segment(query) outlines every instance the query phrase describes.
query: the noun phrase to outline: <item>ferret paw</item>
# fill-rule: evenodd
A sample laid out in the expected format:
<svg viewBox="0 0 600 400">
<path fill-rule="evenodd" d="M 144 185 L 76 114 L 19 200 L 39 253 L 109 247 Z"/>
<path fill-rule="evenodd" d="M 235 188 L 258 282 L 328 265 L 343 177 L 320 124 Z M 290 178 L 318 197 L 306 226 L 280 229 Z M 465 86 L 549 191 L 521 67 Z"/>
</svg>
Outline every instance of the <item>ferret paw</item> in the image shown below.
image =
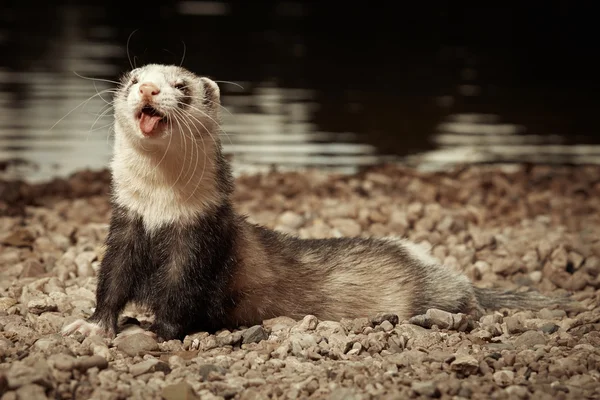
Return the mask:
<svg viewBox="0 0 600 400">
<path fill-rule="evenodd" d="M 67 325 L 63 328 L 61 332 L 63 336 L 68 336 L 78 332 L 87 337 L 97 335 L 103 337 L 111 338 L 113 335 L 109 331 L 105 329 L 97 323 L 89 322 L 82 319 L 79 319 Z"/>
<path fill-rule="evenodd" d="M 177 325 L 165 322 L 160 321 L 156 321 L 149 327 L 149 331 L 155 333 L 156 337 L 159 342 L 162 342 L 174 339 L 178 339 L 181 335 L 179 335 L 179 328 Z"/>
</svg>

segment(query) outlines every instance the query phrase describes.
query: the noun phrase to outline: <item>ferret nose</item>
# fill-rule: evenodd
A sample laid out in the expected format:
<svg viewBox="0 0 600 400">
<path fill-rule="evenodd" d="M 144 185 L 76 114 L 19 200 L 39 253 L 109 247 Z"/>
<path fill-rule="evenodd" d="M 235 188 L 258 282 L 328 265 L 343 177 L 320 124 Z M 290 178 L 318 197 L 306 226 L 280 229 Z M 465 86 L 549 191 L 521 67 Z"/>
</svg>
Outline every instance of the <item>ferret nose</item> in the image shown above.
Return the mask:
<svg viewBox="0 0 600 400">
<path fill-rule="evenodd" d="M 140 85 L 139 89 L 142 96 L 142 97 L 151 98 L 151 97 L 159 94 L 160 90 L 155 84 L 146 82 Z"/>
</svg>

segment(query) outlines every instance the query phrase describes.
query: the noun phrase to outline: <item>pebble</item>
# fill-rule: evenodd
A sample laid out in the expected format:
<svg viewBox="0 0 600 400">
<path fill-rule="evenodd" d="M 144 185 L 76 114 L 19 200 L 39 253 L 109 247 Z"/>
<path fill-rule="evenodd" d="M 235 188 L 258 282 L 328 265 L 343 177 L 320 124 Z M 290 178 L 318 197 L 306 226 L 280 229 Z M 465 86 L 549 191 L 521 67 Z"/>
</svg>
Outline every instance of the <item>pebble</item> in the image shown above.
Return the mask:
<svg viewBox="0 0 600 400">
<path fill-rule="evenodd" d="M 62 353 L 68 351 L 64 343 L 64 340 L 62 336 L 54 333 L 46 336 L 42 336 L 34 342 L 33 347 L 34 348 L 47 355 L 52 354 Z"/>
<path fill-rule="evenodd" d="M 288 329 L 295 325 L 296 321 L 294 319 L 287 317 L 278 317 L 270 319 L 263 321 L 263 327 L 268 330 L 272 332 L 276 332 Z"/>
<path fill-rule="evenodd" d="M 510 385 L 512 386 L 508 386 L 505 390 L 511 398 L 526 399 L 529 397 L 529 392 L 527 388 L 528 387 L 517 385 Z"/>
<path fill-rule="evenodd" d="M 129 373 L 135 377 L 146 373 L 160 371 L 166 374 L 170 373 L 171 369 L 168 364 L 157 359 L 152 358 L 135 364 L 129 367 Z"/>
<path fill-rule="evenodd" d="M 221 374 L 221 375 L 225 373 L 225 369 L 216 365 L 210 364 L 203 364 L 198 367 L 198 373 L 204 380 L 208 380 L 209 375 L 212 373 Z"/>
<path fill-rule="evenodd" d="M 546 338 L 543 333 L 535 331 L 526 331 L 519 336 L 514 340 L 514 344 L 516 348 L 532 348 L 536 345 L 546 345 Z"/>
<path fill-rule="evenodd" d="M 294 229 L 298 229 L 304 224 L 305 220 L 302 216 L 292 211 L 285 211 L 280 215 L 278 219 L 279 223 L 289 228 Z"/>
<path fill-rule="evenodd" d="M 436 385 L 433 381 L 413 381 L 411 384 L 411 388 L 418 394 L 422 396 L 431 397 L 439 397 L 440 393 Z"/>
<path fill-rule="evenodd" d="M 25 278 L 38 277 L 46 273 L 45 267 L 37 260 L 33 259 L 29 259 L 24 262 L 23 266 L 23 270 L 20 277 Z"/>
<path fill-rule="evenodd" d="M 313 314 L 295 320 L 279 316 L 256 325 L 213 334 L 196 332 L 179 341 L 159 343 L 141 332 L 151 316 L 133 306 L 124 312 L 142 324 L 113 340 L 82 336 L 62 337 L 57 331 L 72 318 L 87 317 L 95 307 L 96 270 L 103 255 L 110 213 L 107 193 L 109 174 L 77 174 L 76 178 L 47 186 L 48 193 L 71 193 L 73 198 L 46 199 L 41 191 L 30 198 L 39 203 L 17 216 L 0 215 L 0 237 L 9 244 L 0 244 L 0 388 L 3 400 L 23 398 L 72 398 L 109 399 L 124 398 L 207 399 L 328 398 L 351 399 L 384 398 L 598 398 L 597 371 L 600 361 L 600 318 L 600 245 L 593 240 L 600 235 L 599 168 L 539 170 L 536 166 L 501 175 L 484 167 L 469 167 L 458 172 L 430 174 L 391 166 L 359 176 L 327 177 L 320 171 L 239 177 L 235 202 L 240 211 L 267 225 L 306 237 L 367 236 L 395 235 L 432 245 L 433 256 L 464 272 L 479 286 L 511 287 L 530 285 L 546 294 L 568 291 L 584 305 L 581 310 L 545 309 L 536 312 L 512 310 L 488 311 L 476 322 L 471 316 L 432 309 L 411 319 L 388 312 L 337 321 L 318 320 Z M 22 184 L 12 202 L 25 198 L 29 186 Z M 575 185 L 585 188 L 585 195 L 575 191 Z M 104 188 L 92 195 L 91 187 Z"/>
<path fill-rule="evenodd" d="M 198 400 L 200 399 L 195 393 L 191 385 L 186 382 L 181 382 L 179 383 L 165 386 L 162 390 L 161 395 L 164 400 Z"/>
<path fill-rule="evenodd" d="M 108 361 L 104 358 L 97 355 L 93 355 L 88 357 L 83 357 L 75 361 L 74 367 L 81 371 L 85 371 L 91 368 L 97 368 L 101 370 L 108 367 Z"/>
<path fill-rule="evenodd" d="M 510 370 L 503 370 L 499 371 L 496 371 L 493 375 L 493 379 L 496 384 L 502 387 L 504 387 L 508 386 L 512 384 L 514 380 L 514 372 Z"/>
<path fill-rule="evenodd" d="M 173 369 L 178 368 L 182 368 L 186 366 L 187 364 L 185 360 L 181 356 L 177 355 L 173 355 L 168 358 L 168 362 L 169 366 Z"/>
<path fill-rule="evenodd" d="M 379 325 L 383 323 L 384 321 L 388 321 L 390 324 L 394 326 L 398 324 L 399 320 L 399 319 L 398 315 L 394 314 L 380 314 L 371 319 L 371 323 L 374 325 Z"/>
<path fill-rule="evenodd" d="M 48 364 L 44 359 L 36 358 L 31 358 L 33 359 L 11 364 L 6 374 L 7 387 L 10 389 L 16 389 L 29 384 L 34 384 L 41 385 L 45 387 L 52 387 L 52 381 L 51 370 Z"/>
<path fill-rule="evenodd" d="M 411 318 L 409 322 L 426 328 L 430 328 L 436 326 L 441 329 L 451 329 L 460 331 L 464 331 L 472 327 L 472 321 L 464 314 L 452 314 L 442 310 L 434 309 L 430 309 L 423 315 L 418 315 Z"/>
<path fill-rule="evenodd" d="M 370 318 L 368 318 L 364 317 L 345 321 L 348 326 L 348 330 L 356 334 L 362 333 L 364 329 L 368 327 L 372 329 L 372 322 L 368 319 Z"/>
<path fill-rule="evenodd" d="M 540 328 L 541 331 L 546 334 L 551 334 L 556 332 L 557 330 L 558 332 L 559 327 L 557 324 L 550 322 L 543 324 Z"/>
<path fill-rule="evenodd" d="M 347 237 L 355 237 L 360 235 L 362 229 L 360 224 L 353 219 L 343 218 L 336 218 L 338 219 L 333 219 L 329 221 L 333 228 L 338 229 L 340 236 Z"/>
<path fill-rule="evenodd" d="M 525 332 L 527 330 L 519 318 L 518 318 L 514 316 L 512 317 L 507 317 L 503 319 L 503 321 L 506 326 L 508 333 L 513 334 Z"/>
<path fill-rule="evenodd" d="M 121 340 L 116 348 L 131 357 L 143 354 L 150 351 L 155 351 L 159 349 L 157 341 L 149 336 L 143 333 L 136 333 L 125 337 L 122 341 Z"/>
<path fill-rule="evenodd" d="M 251 343 L 257 343 L 264 340 L 268 339 L 268 335 L 262 326 L 258 325 L 251 327 L 244 331 L 242 335 L 242 341 L 244 344 Z"/>
<path fill-rule="evenodd" d="M 315 330 L 317 327 L 319 321 L 318 320 L 315 316 L 311 315 L 306 315 L 303 319 L 300 324 L 299 329 L 301 331 L 308 331 Z"/>
<path fill-rule="evenodd" d="M 56 311 L 58 308 L 56 303 L 52 299 L 48 297 L 38 298 L 30 300 L 27 304 L 27 308 L 30 313 L 38 315 L 47 312 Z"/>
<path fill-rule="evenodd" d="M 76 358 L 67 354 L 55 354 L 49 358 L 49 363 L 55 368 L 59 370 L 66 371 L 70 371 L 75 367 L 76 363 Z"/>
<path fill-rule="evenodd" d="M 12 307 L 17 304 L 17 300 L 13 298 L 7 297 L 3 297 L 1 298 L 0 299 L 0 312 L 6 312 Z"/>
<path fill-rule="evenodd" d="M 77 275 L 80 277 L 90 277 L 95 275 L 95 272 L 92 266 L 92 262 L 98 257 L 94 251 L 86 251 L 78 254 L 74 261 L 77 267 Z"/>
<path fill-rule="evenodd" d="M 37 384 L 28 384 L 19 388 L 16 392 L 16 396 L 18 400 L 27 400 L 31 399 L 40 400 L 47 399 L 46 392 L 45 388 Z"/>
<path fill-rule="evenodd" d="M 379 326 L 383 331 L 388 332 L 392 331 L 394 327 L 394 325 L 390 322 L 388 320 L 384 320 Z"/>
<path fill-rule="evenodd" d="M 476 374 L 479 369 L 479 362 L 474 357 L 466 355 L 468 356 L 462 356 L 458 357 L 453 361 L 451 363 L 451 369 L 456 372 L 460 373 L 464 376 L 468 376 L 471 375 Z"/>
<path fill-rule="evenodd" d="M 352 389 L 344 388 L 336 388 L 336 389 L 332 391 L 330 395 L 328 396 L 328 400 L 361 400 L 363 396 L 361 396 L 353 390 Z"/>
<path fill-rule="evenodd" d="M 27 247 L 32 245 L 35 239 L 34 234 L 30 230 L 23 228 L 19 228 L 0 239 L 0 243 L 8 246 L 19 247 Z"/>
</svg>

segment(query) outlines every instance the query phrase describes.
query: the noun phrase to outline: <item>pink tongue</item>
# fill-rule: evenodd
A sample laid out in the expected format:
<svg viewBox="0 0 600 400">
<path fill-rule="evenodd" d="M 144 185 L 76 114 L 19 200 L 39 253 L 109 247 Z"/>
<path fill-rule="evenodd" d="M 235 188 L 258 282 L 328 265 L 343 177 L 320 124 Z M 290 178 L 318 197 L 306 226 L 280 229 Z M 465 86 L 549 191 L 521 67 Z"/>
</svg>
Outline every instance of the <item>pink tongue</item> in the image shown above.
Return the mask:
<svg viewBox="0 0 600 400">
<path fill-rule="evenodd" d="M 142 113 L 140 120 L 140 128 L 144 134 L 151 134 L 156 128 L 158 124 L 162 118 L 159 116 L 151 116 L 144 113 Z"/>
</svg>

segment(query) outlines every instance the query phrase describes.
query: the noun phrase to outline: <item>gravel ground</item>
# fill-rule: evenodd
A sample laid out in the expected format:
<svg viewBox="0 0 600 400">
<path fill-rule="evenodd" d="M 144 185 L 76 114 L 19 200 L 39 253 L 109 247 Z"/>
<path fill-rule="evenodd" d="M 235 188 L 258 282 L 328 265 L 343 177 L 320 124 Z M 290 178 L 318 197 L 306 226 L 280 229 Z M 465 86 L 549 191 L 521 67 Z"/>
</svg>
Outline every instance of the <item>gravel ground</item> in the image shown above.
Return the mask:
<svg viewBox="0 0 600 400">
<path fill-rule="evenodd" d="M 152 317 L 143 310 L 127 308 L 123 322 L 127 333 L 111 341 L 95 337 L 63 337 L 57 334 L 64 324 L 93 312 L 96 277 L 109 216 L 108 172 L 80 172 L 71 178 L 33 186 L 17 182 L 0 182 L 0 399 L 153 399 L 235 398 L 240 399 L 287 398 L 357 399 L 437 397 L 448 398 L 572 399 L 600 398 L 600 167 L 549 168 L 524 166 L 505 172 L 489 167 L 467 167 L 444 173 L 425 173 L 385 165 L 354 176 L 341 177 L 317 172 L 256 175 L 239 178 L 235 199 L 237 207 L 254 221 L 305 237 L 396 234 L 433 245 L 433 254 L 451 268 L 461 269 L 480 286 L 512 287 L 528 284 L 549 295 L 571 294 L 582 306 L 575 310 L 545 309 L 538 312 L 503 310 L 476 320 L 435 310 L 406 322 L 393 315 L 377 315 L 354 320 L 320 321 L 311 315 L 298 322 L 284 317 L 264 321 L 262 325 L 214 334 L 198 333 L 179 341 L 159 343 L 138 332 L 150 323 Z"/>
</svg>

